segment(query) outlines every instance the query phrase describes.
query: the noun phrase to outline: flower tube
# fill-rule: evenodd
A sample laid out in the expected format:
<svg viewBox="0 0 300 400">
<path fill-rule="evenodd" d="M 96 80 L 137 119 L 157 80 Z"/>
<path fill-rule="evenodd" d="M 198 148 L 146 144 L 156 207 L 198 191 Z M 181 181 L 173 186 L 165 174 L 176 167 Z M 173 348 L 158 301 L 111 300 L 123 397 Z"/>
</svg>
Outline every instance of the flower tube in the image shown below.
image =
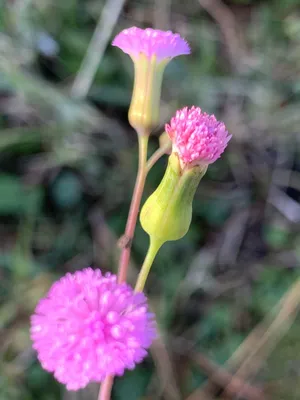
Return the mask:
<svg viewBox="0 0 300 400">
<path fill-rule="evenodd" d="M 177 56 L 190 53 L 190 49 L 187 43 L 179 34 L 175 34 L 169 31 L 156 30 L 149 28 L 145 30 L 135 27 L 124 30 L 116 36 L 112 43 L 113 46 L 117 46 L 125 53 L 129 54 L 134 63 L 135 75 L 133 92 L 129 112 L 129 121 L 139 134 L 144 135 L 149 135 L 151 131 L 159 122 L 159 116 L 161 89 L 163 73 L 166 66 L 171 59 Z"/>
</svg>

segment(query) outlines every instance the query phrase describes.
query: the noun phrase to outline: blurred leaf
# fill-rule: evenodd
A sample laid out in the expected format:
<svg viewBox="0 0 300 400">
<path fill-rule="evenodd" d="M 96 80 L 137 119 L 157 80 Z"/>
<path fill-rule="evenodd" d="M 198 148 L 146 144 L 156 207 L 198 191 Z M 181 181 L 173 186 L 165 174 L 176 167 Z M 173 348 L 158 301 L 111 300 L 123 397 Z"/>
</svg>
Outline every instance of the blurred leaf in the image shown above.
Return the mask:
<svg viewBox="0 0 300 400">
<path fill-rule="evenodd" d="M 102 85 L 99 87 L 95 86 L 91 91 L 89 96 L 95 101 L 109 105 L 117 106 L 127 108 L 130 104 L 131 92 L 123 87 L 114 85 Z"/>
<path fill-rule="evenodd" d="M 146 389 L 150 381 L 152 373 L 151 369 L 149 369 L 142 365 L 138 365 L 133 371 L 129 371 L 121 378 L 116 379 L 115 383 L 113 387 L 113 398 L 116 400 L 139 400 L 145 395 Z"/>
<path fill-rule="evenodd" d="M 266 395 L 273 399 L 298 400 L 298 394 L 300 389 L 299 384 L 299 373 L 300 363 L 299 359 L 300 347 L 299 335 L 300 327 L 300 322 L 298 317 L 297 319 L 287 334 L 282 339 L 279 346 L 276 347 L 270 356 L 262 373 L 262 377 L 266 383 L 264 384 Z"/>
<path fill-rule="evenodd" d="M 229 336 L 228 336 L 226 341 L 219 345 L 220 346 L 216 345 L 215 346 L 210 348 L 209 354 L 213 359 L 213 360 L 219 364 L 224 364 L 238 348 L 242 343 L 245 338 L 245 336 L 238 334 L 233 333 Z"/>
<path fill-rule="evenodd" d="M 32 400 L 36 399 L 49 400 L 54 400 L 61 399 L 60 392 L 61 394 L 61 386 L 54 378 L 51 374 L 44 370 L 42 368 L 38 362 L 35 362 L 31 368 L 26 371 L 26 385 L 30 391 L 32 395 Z M 45 387 L 49 389 L 45 393 Z"/>
<path fill-rule="evenodd" d="M 51 186 L 51 192 L 54 200 L 58 207 L 65 209 L 68 209 L 76 207 L 82 199 L 83 194 L 83 190 L 82 185 L 77 175 L 70 171 L 64 171 L 58 175 L 54 181 Z"/>
<path fill-rule="evenodd" d="M 232 311 L 229 303 L 226 307 L 226 305 L 216 304 L 204 318 L 200 323 L 197 330 L 199 332 L 197 336 L 200 343 L 206 343 L 210 342 L 215 344 L 216 342 L 221 341 L 229 334 L 231 333 L 233 320 Z"/>
<path fill-rule="evenodd" d="M 36 207 L 40 201 L 42 193 L 42 189 L 38 187 L 31 189 L 25 188 L 17 177 L 12 175 L 0 174 L 0 190 L 1 194 L 0 199 L 0 214 L 4 215 L 13 214 L 21 214 Z"/>
<path fill-rule="evenodd" d="M 288 244 L 289 240 L 290 234 L 288 229 L 282 226 L 278 225 L 265 225 L 264 228 L 263 233 L 264 231 L 264 237 L 267 243 L 271 246 L 276 249 L 283 248 L 284 246 Z"/>
<path fill-rule="evenodd" d="M 270 265 L 266 265 L 255 283 L 251 300 L 251 307 L 254 312 L 259 314 L 264 315 L 270 311 L 284 294 L 288 289 L 295 281 L 299 275 L 299 272 L 296 270 L 290 270 L 278 268 Z"/>
<path fill-rule="evenodd" d="M 187 386 L 188 384 L 187 391 L 190 392 L 190 393 L 197 389 L 203 384 L 204 384 L 207 379 L 205 375 L 200 372 L 199 368 L 192 367 L 188 378 L 187 381 Z"/>
<path fill-rule="evenodd" d="M 213 226 L 219 226 L 223 224 L 229 216 L 231 207 L 230 203 L 227 201 L 225 201 L 221 198 L 216 198 L 208 200 L 202 200 L 198 199 L 198 194 L 195 201 L 194 200 L 193 210 L 195 214 L 204 218 L 207 222 Z"/>
</svg>

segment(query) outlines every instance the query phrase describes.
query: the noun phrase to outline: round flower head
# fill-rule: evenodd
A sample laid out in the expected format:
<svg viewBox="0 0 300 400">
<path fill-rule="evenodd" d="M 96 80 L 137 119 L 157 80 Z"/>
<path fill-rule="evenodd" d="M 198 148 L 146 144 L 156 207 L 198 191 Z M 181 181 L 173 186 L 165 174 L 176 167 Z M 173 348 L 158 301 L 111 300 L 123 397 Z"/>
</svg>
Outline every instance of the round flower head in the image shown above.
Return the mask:
<svg viewBox="0 0 300 400">
<path fill-rule="evenodd" d="M 185 54 L 190 54 L 190 48 L 186 41 L 178 34 L 175 34 L 170 31 L 162 31 L 149 28 L 145 29 L 141 29 L 136 27 L 132 27 L 124 30 L 117 35 L 112 43 L 112 45 L 120 48 L 123 52 L 128 54 L 133 58 L 138 56 L 141 52 L 149 58 L 156 56 L 158 62 L 166 58 L 171 58 Z"/>
<path fill-rule="evenodd" d="M 31 318 L 31 336 L 40 361 L 44 369 L 53 373 L 57 380 L 65 384 L 68 390 L 77 390 L 86 386 L 89 382 L 94 381 L 101 382 L 107 375 L 122 375 L 125 369 L 133 369 L 135 365 L 143 360 L 155 336 L 155 327 L 153 316 L 148 310 L 147 300 L 143 293 L 134 293 L 131 287 L 126 284 L 118 284 L 115 276 L 110 274 L 102 275 L 99 269 L 95 270 L 88 268 L 73 274 L 69 273 L 54 284 L 45 298 L 40 301 L 36 308 L 35 313 Z"/>
<path fill-rule="evenodd" d="M 228 133 L 223 122 L 217 121 L 214 115 L 210 115 L 204 112 L 198 107 L 193 107 L 190 108 L 186 107 L 176 112 L 175 116 L 171 119 L 170 124 L 166 124 L 165 129 L 173 143 L 173 151 L 178 154 L 181 164 L 186 165 L 205 165 L 213 163 L 218 159 L 225 149 L 231 137 Z"/>
</svg>

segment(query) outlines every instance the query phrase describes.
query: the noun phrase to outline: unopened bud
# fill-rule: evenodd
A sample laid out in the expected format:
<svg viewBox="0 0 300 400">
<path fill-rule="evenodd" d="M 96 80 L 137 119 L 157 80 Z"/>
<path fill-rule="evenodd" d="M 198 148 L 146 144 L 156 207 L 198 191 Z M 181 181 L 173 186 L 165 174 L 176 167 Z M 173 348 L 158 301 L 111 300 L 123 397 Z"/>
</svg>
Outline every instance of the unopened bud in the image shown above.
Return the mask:
<svg viewBox="0 0 300 400">
<path fill-rule="evenodd" d="M 168 165 L 164 176 L 160 184 L 153 194 L 148 198 L 142 209 L 140 217 L 141 224 L 143 228 L 150 236 L 162 242 L 178 240 L 186 234 L 190 226 L 192 215 L 192 203 L 196 190 L 201 179 L 207 170 L 207 166 L 196 166 L 189 168 L 181 169 L 179 158 L 176 153 L 172 153 L 169 159 Z"/>
</svg>

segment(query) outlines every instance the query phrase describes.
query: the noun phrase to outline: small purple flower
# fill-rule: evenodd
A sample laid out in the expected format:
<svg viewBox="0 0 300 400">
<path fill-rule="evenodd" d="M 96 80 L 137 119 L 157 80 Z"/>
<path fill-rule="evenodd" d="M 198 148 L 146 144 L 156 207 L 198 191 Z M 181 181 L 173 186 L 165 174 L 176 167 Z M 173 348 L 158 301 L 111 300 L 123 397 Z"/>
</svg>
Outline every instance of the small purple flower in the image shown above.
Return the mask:
<svg viewBox="0 0 300 400">
<path fill-rule="evenodd" d="M 123 52 L 129 54 L 132 58 L 138 57 L 141 52 L 149 58 L 156 56 L 158 62 L 164 59 L 170 59 L 183 54 L 190 54 L 190 48 L 188 44 L 179 34 L 175 34 L 170 31 L 162 31 L 149 28 L 145 29 L 141 29 L 136 27 L 132 27 L 121 32 L 114 38 L 112 45 L 120 48 Z"/>
<path fill-rule="evenodd" d="M 131 287 L 124 283 L 119 284 L 115 275 L 107 274 L 103 276 L 99 269 L 86 268 L 82 271 L 78 271 L 73 274 L 68 273 L 53 285 L 45 298 L 40 301 L 36 308 L 35 313 L 31 318 L 31 337 L 33 341 L 33 346 L 44 369 L 53 373 L 57 380 L 65 384 L 68 390 L 77 390 L 84 387 L 91 381 L 101 382 L 108 375 L 122 375 L 125 369 L 134 369 L 136 363 L 140 363 L 147 355 L 147 351 L 156 335 L 154 316 L 149 312 L 146 298 L 143 293 L 134 293 Z"/>
<path fill-rule="evenodd" d="M 232 136 L 228 132 L 223 122 L 218 121 L 214 115 L 210 115 L 204 112 L 198 107 L 194 106 L 190 108 L 186 107 L 176 112 L 175 116 L 171 119 L 170 124 L 166 124 L 165 129 L 173 143 L 173 151 L 177 153 L 182 164 L 187 165 L 194 165 L 201 164 L 205 165 L 210 164 L 216 161 L 224 151 L 228 143 Z"/>
</svg>

